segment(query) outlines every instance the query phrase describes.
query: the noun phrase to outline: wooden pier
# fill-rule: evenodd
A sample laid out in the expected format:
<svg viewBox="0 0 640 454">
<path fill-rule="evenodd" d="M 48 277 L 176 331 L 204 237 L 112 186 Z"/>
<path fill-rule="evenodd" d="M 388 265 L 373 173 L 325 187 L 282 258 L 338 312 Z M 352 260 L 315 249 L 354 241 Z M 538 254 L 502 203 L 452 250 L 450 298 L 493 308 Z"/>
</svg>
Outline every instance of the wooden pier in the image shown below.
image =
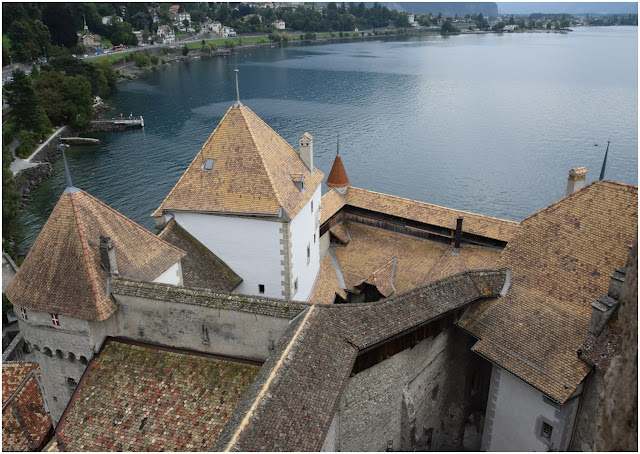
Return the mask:
<svg viewBox="0 0 640 454">
<path fill-rule="evenodd" d="M 113 118 L 109 120 L 95 120 L 90 123 L 98 129 L 103 130 L 108 130 L 110 129 L 117 130 L 135 128 L 144 128 L 144 120 L 142 116 L 135 118 L 126 117 L 122 118 Z"/>
</svg>

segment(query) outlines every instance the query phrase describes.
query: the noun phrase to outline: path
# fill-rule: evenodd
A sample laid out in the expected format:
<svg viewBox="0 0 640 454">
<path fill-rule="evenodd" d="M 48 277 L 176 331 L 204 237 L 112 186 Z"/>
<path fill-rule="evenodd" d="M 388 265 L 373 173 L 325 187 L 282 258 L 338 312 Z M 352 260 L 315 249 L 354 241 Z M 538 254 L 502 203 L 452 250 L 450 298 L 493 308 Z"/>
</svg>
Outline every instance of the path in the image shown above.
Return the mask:
<svg viewBox="0 0 640 454">
<path fill-rule="evenodd" d="M 15 140 L 9 144 L 11 151 L 15 158 L 15 159 L 10 165 L 10 169 L 13 173 L 14 176 L 21 171 L 39 165 L 39 163 L 32 163 L 31 161 L 43 147 L 45 147 L 50 141 L 64 130 L 66 126 L 62 126 L 55 131 L 45 142 L 38 146 L 34 152 L 26 159 L 19 158 L 15 156 L 15 150 L 19 143 Z"/>
</svg>

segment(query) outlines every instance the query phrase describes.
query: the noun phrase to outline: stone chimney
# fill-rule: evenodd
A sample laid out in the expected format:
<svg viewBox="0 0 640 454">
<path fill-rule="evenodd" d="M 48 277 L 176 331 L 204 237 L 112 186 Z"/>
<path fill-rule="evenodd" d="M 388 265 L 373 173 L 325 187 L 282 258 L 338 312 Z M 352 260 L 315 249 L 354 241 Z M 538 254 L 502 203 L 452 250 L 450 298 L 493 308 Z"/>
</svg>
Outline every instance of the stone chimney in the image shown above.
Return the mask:
<svg viewBox="0 0 640 454">
<path fill-rule="evenodd" d="M 589 327 L 589 333 L 598 337 L 606 325 L 618 308 L 620 301 L 622 290 L 625 281 L 627 266 L 616 269 L 610 276 L 610 282 L 608 294 L 599 298 L 595 301 L 591 303 L 592 311 Z"/>
<path fill-rule="evenodd" d="M 313 161 L 313 138 L 307 131 L 299 138 L 299 151 L 300 157 L 312 174 L 314 174 Z"/>
<path fill-rule="evenodd" d="M 99 245 L 100 253 L 101 265 L 107 272 L 111 276 L 117 276 L 119 275 L 115 253 L 115 246 L 110 237 L 101 235 L 100 238 L 100 247 Z"/>
<path fill-rule="evenodd" d="M 567 196 L 579 190 L 585 186 L 587 171 L 585 167 L 578 167 L 570 170 L 568 177 L 567 189 L 565 195 Z"/>
</svg>

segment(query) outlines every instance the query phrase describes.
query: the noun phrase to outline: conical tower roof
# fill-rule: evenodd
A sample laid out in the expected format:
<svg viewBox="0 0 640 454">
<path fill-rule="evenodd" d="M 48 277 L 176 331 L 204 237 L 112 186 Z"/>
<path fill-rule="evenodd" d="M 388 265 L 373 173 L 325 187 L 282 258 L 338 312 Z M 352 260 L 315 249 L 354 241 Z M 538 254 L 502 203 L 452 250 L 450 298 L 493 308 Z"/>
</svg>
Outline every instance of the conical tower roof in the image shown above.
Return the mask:
<svg viewBox="0 0 640 454">
<path fill-rule="evenodd" d="M 120 276 L 131 279 L 150 281 L 156 278 L 173 265 L 183 256 L 184 252 L 168 243 L 82 190 L 68 187 L 60 198 L 17 274 L 10 282 L 6 290 L 7 297 L 14 304 L 29 310 L 61 314 L 80 319 L 98 321 L 105 320 L 117 310 L 117 302 L 106 292 L 107 274 L 101 265 L 99 245 L 101 235 L 109 236 L 115 245 L 115 253 Z"/>
<path fill-rule="evenodd" d="M 291 219 L 297 214 L 311 197 L 324 178 L 324 174 L 316 169 L 312 174 L 292 147 L 245 105 L 234 105 L 227 112 L 195 158 L 160 206 L 152 216 L 159 216 L 168 211 L 179 211 L 272 216 L 283 216 L 282 209 Z M 304 191 L 299 189 L 294 180 L 304 180 Z"/>
<path fill-rule="evenodd" d="M 331 170 L 327 180 L 326 185 L 330 187 L 346 187 L 350 185 L 350 182 L 347 175 L 340 156 L 338 154 L 335 159 Z"/>
</svg>

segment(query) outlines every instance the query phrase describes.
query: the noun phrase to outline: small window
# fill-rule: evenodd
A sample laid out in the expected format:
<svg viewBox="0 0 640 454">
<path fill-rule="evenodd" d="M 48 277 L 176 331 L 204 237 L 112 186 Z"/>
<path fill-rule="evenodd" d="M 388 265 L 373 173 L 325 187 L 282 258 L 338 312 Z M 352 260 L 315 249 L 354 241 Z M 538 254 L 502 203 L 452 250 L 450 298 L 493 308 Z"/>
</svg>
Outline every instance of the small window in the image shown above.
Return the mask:
<svg viewBox="0 0 640 454">
<path fill-rule="evenodd" d="M 213 169 L 214 163 L 214 159 L 208 158 L 205 163 L 204 168 L 206 171 L 210 171 Z"/>
<path fill-rule="evenodd" d="M 316 242 L 316 235 L 314 232 L 314 245 Z"/>
<path fill-rule="evenodd" d="M 265 285 L 263 284 L 259 284 L 259 292 L 260 294 L 264 294 L 265 290 Z"/>
<path fill-rule="evenodd" d="M 310 258 L 310 245 L 308 245 L 307 248 L 307 262 L 309 262 Z"/>
<path fill-rule="evenodd" d="M 313 212 L 313 199 L 311 202 L 311 206 L 310 204 L 311 208 L 311 212 Z"/>
<path fill-rule="evenodd" d="M 55 313 L 51 313 L 52 322 L 55 326 L 59 326 L 60 324 L 58 316 L 59 315 Z"/>
<path fill-rule="evenodd" d="M 26 309 L 21 307 L 20 310 L 21 316 L 23 320 L 28 320 L 28 316 L 26 310 Z"/>
<path fill-rule="evenodd" d="M 552 435 L 553 427 L 545 422 L 543 422 L 542 431 L 541 436 L 546 439 L 550 440 Z"/>
<path fill-rule="evenodd" d="M 298 287 L 298 278 L 296 278 L 294 282 L 294 291 L 296 291 L 297 293 Z"/>
</svg>

